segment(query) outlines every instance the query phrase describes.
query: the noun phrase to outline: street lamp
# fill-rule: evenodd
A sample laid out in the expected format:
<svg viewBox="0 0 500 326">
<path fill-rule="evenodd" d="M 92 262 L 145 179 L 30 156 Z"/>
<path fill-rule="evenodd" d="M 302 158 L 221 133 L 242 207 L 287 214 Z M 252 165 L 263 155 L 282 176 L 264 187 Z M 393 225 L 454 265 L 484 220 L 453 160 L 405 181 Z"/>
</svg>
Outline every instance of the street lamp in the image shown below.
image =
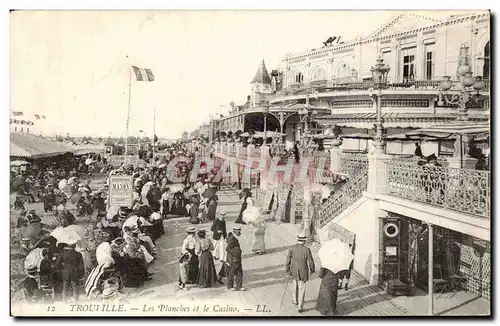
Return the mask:
<svg viewBox="0 0 500 326">
<path fill-rule="evenodd" d="M 263 109 L 264 117 L 264 140 L 263 144 L 266 145 L 267 145 L 267 116 L 269 112 L 270 103 L 267 100 L 264 104 L 264 111 Z"/>
<path fill-rule="evenodd" d="M 376 104 L 376 109 L 377 115 L 375 127 L 376 131 L 374 138 L 374 146 L 377 150 L 382 151 L 384 147 L 383 130 L 383 122 L 381 109 L 381 105 L 382 89 L 386 86 L 388 74 L 390 70 L 389 66 L 383 63 L 384 60 L 380 57 L 378 57 L 376 65 L 371 67 L 372 78 L 376 92 L 370 92 L 370 95 L 374 100 Z"/>
<path fill-rule="evenodd" d="M 452 88 L 452 82 L 449 76 L 444 76 L 439 88 L 439 95 L 438 105 L 443 106 L 445 102 L 452 105 L 458 105 L 458 115 L 457 120 L 462 121 L 468 121 L 468 109 L 467 105 L 473 92 L 477 92 L 476 96 L 476 100 L 480 97 L 479 92 L 484 89 L 485 84 L 480 75 L 474 78 L 472 75 L 470 63 L 470 58 L 468 52 L 469 48 L 465 43 L 460 47 L 459 62 L 457 69 L 457 75 L 460 79 L 460 83 L 458 83 L 457 88 L 458 93 L 452 94 L 448 97 L 446 92 Z"/>
<path fill-rule="evenodd" d="M 319 113 L 315 110 L 310 111 L 309 96 L 308 94 L 306 97 L 306 102 L 305 106 L 298 111 L 301 123 L 305 124 L 304 125 L 304 133 L 303 138 L 305 139 L 309 139 L 310 137 L 310 127 L 309 125 L 312 119 L 312 115 L 313 116 Z M 309 141 L 305 141 L 301 144 L 305 147 L 308 146 Z"/>
</svg>

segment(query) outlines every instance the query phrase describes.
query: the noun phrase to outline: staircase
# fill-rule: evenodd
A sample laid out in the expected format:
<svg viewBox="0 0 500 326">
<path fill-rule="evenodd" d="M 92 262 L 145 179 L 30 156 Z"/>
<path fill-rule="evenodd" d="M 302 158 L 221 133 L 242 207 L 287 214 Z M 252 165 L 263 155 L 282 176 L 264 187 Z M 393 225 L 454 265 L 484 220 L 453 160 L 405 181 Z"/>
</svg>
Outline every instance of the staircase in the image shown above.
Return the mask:
<svg viewBox="0 0 500 326">
<path fill-rule="evenodd" d="M 345 184 L 340 187 L 332 196 L 328 198 L 326 202 L 322 203 L 316 216 L 316 228 L 319 229 L 323 227 L 331 221 L 346 209 L 353 204 L 363 196 L 363 192 L 366 191 L 368 183 L 368 166 L 366 158 L 353 159 L 350 157 L 345 160 L 350 162 L 342 166 L 342 172 L 347 173 L 349 177 Z"/>
</svg>

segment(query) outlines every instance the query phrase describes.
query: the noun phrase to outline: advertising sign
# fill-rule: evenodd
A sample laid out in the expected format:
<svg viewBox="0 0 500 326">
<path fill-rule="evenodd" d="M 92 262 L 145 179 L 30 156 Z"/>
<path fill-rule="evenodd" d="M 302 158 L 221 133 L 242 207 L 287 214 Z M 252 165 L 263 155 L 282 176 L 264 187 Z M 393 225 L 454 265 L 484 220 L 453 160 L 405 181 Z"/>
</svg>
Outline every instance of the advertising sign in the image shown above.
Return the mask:
<svg viewBox="0 0 500 326">
<path fill-rule="evenodd" d="M 109 192 L 109 196 L 108 205 L 111 206 L 127 207 L 131 207 L 133 199 L 133 176 L 111 176 L 110 179 Z"/>
</svg>

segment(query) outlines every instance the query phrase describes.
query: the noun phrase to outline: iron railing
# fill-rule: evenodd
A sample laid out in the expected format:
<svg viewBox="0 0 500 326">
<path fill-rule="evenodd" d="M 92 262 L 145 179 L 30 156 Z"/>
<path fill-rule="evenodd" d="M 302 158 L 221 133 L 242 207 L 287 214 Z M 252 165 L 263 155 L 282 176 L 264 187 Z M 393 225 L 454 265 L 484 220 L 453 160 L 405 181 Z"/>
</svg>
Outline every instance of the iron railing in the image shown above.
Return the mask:
<svg viewBox="0 0 500 326">
<path fill-rule="evenodd" d="M 490 173 L 486 171 L 467 169 L 461 169 L 428 165 L 420 166 L 414 162 L 393 161 L 386 165 L 387 185 L 387 192 L 388 194 L 424 203 L 477 216 L 489 218 L 490 214 Z"/>
<path fill-rule="evenodd" d="M 368 165 L 368 159 L 367 155 L 363 154 L 343 153 L 340 156 L 340 172 L 346 174 L 350 176 L 354 176 L 360 172 L 361 170 L 366 169 L 367 171 Z"/>
<path fill-rule="evenodd" d="M 319 211 L 317 215 L 316 224 L 318 228 L 321 228 L 331 221 L 347 208 L 353 204 L 363 196 L 363 192 L 367 190 L 368 180 L 368 172 L 366 168 L 361 168 L 357 174 L 352 178 L 348 180 L 348 181 L 320 206 Z"/>
</svg>

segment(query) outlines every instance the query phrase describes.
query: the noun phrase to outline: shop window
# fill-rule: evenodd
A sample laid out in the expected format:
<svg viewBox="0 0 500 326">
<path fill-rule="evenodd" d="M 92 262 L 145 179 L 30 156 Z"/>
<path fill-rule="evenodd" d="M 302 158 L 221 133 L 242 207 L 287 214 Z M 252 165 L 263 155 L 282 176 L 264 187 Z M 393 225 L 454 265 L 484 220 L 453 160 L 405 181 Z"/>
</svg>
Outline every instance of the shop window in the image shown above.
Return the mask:
<svg viewBox="0 0 500 326">
<path fill-rule="evenodd" d="M 318 68 L 314 71 L 313 80 L 314 81 L 318 81 L 327 79 L 326 78 L 326 73 L 324 69 L 322 68 Z"/>
<path fill-rule="evenodd" d="M 435 47 L 434 43 L 430 43 L 432 44 L 426 44 L 425 47 L 425 53 L 424 62 L 425 76 L 426 80 L 432 80 L 434 76 L 435 72 L 435 63 L 436 59 L 435 54 Z"/>
</svg>

